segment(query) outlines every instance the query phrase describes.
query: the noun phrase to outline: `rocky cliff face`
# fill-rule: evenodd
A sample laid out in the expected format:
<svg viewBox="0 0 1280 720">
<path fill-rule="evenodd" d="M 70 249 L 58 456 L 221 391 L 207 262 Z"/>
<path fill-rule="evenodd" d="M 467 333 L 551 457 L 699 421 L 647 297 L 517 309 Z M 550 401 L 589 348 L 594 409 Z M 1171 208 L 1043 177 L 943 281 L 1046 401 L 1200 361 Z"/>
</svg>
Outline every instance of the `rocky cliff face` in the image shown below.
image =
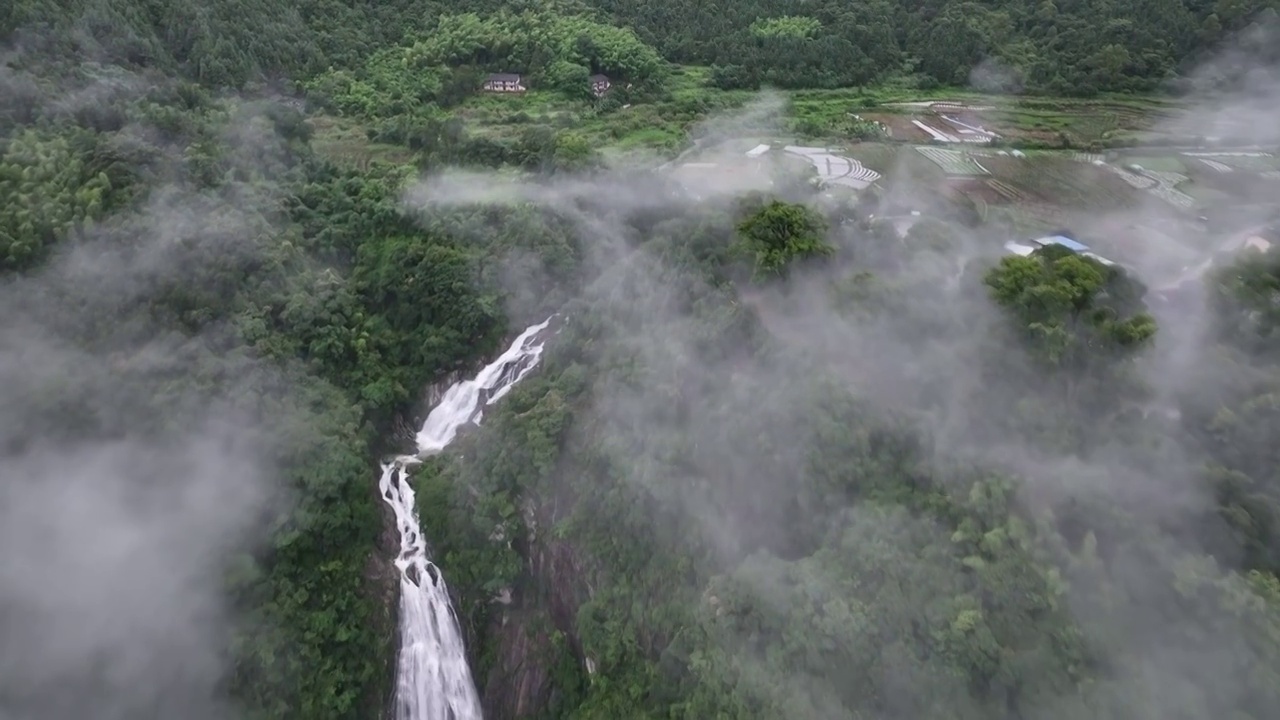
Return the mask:
<svg viewBox="0 0 1280 720">
<path fill-rule="evenodd" d="M 515 610 L 505 614 L 501 622 L 491 629 L 496 635 L 498 663 L 484 680 L 481 690 L 485 718 L 533 718 L 551 703 L 553 690 L 549 659 L 555 652 L 549 634 L 538 629 L 541 624 L 538 611 Z"/>
<path fill-rule="evenodd" d="M 479 679 L 486 718 L 515 720 L 536 717 L 559 705 L 577 682 L 585 675 L 587 663 L 576 635 L 576 619 L 579 607 L 591 596 L 583 561 L 568 543 L 537 530 L 550 526 L 551 514 L 529 503 L 524 510 L 530 539 L 524 554 L 531 581 L 495 619 L 489 630 L 495 653 L 494 665 L 485 678 Z"/>
<path fill-rule="evenodd" d="M 416 420 L 415 432 L 432 408 L 438 404 L 446 391 L 454 385 L 462 381 L 475 376 L 484 365 L 477 363 L 474 367 L 449 373 L 436 382 L 427 387 L 424 396 L 422 408 L 419 416 Z"/>
</svg>

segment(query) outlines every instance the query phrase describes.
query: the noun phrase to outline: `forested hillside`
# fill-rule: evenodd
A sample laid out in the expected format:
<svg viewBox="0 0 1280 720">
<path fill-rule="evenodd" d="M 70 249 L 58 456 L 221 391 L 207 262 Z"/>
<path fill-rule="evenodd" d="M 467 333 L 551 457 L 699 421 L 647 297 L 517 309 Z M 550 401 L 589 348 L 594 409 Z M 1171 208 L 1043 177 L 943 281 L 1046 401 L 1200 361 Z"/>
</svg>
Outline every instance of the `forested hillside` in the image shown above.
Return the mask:
<svg viewBox="0 0 1280 720">
<path fill-rule="evenodd" d="M 767 160 L 691 180 L 611 154 L 604 142 L 655 133 L 668 152 L 734 132 L 783 138 L 805 123 L 846 137 L 875 130 L 840 104 L 832 121 L 781 116 L 788 100 L 752 98 L 751 89 L 980 84 L 1067 95 L 1157 88 L 1252 21 L 1270 22 L 1262 3 L 1026 5 L 733 4 L 564 2 L 16 0 L 0 12 L 0 463 L 0 719 L 181 717 L 196 720 L 364 720 L 388 716 L 395 656 L 396 542 L 377 491 L 378 459 L 404 450 L 427 391 L 473 370 L 527 324 L 560 313 L 541 365 L 448 450 L 414 471 L 422 528 L 452 591 L 487 718 L 1179 720 L 1273 718 L 1280 701 L 1280 479 L 1276 470 L 1280 249 L 1224 254 L 1191 292 L 1150 291 L 1135 271 L 1055 247 L 1009 258 L 975 206 L 925 196 L 910 174 L 929 162 L 911 148 L 905 181 L 856 192 L 818 186 L 810 164 Z M 489 72 L 522 72 L 529 96 L 479 96 Z M 924 207 L 901 233 L 883 213 Z M 586 79 L 607 72 L 615 88 L 596 99 Z"/>
<path fill-rule="evenodd" d="M 22 67 L 22 55 L 4 81 L 24 94 L 22 106 L 9 106 L 0 153 L 0 267 L 4 273 L 4 350 L 5 545 L 40 565 L 6 567 L 4 582 L 6 670 L 0 697 L 17 716 L 60 717 L 92 709 L 99 717 L 131 717 L 144 712 L 218 718 L 229 702 L 254 718 L 375 717 L 388 686 L 393 621 L 379 576 L 389 550 L 376 545 L 383 525 L 371 477 L 395 412 L 409 408 L 430 381 L 483 358 L 498 345 L 507 327 L 497 286 L 502 258 L 564 243 L 551 227 L 541 236 L 517 214 L 443 213 L 420 225 L 399 212 L 399 190 L 407 171 L 387 166 L 364 174 L 337 169 L 312 154 L 302 116 L 276 103 L 215 98 L 197 84 L 110 66 Z M 81 572 L 92 588 L 59 605 L 50 572 Z M 124 534 L 130 553 L 84 556 L 115 565 L 81 567 L 77 547 L 112 546 Z M 60 632 L 80 633 L 69 656 L 36 652 Z M 117 635 L 96 628 L 167 628 L 167 634 Z M 62 629 L 68 612 L 84 615 L 84 630 Z M 132 658 L 101 679 L 99 666 L 120 656 Z M 32 600 L 56 608 L 36 616 L 20 611 Z M 93 509 L 59 516 L 53 507 L 68 503 Z M 143 500 L 142 476 L 164 496 Z"/>
<path fill-rule="evenodd" d="M 1275 8 L 1273 3 L 1219 3 L 1164 1 L 1137 3 L 1092 2 L 1086 3 L 867 3 L 815 2 L 811 3 L 759 2 L 710 4 L 655 1 L 638 3 L 598 0 L 598 5 L 673 60 L 717 65 L 716 82 L 723 87 L 834 87 L 875 83 L 889 76 L 915 73 L 925 84 L 966 84 L 972 79 L 988 87 L 1071 94 L 1154 89 L 1174 73 L 1187 70 L 1214 45 L 1251 22 L 1261 8 Z"/>
<path fill-rule="evenodd" d="M 437 12 L 430 4 L 407 1 L 351 4 L 340 2 L 273 3 L 256 0 L 221 0 L 211 3 L 162 3 L 139 0 L 78 0 L 55 2 L 48 0 L 18 0 L 0 9 L 0 38 L 42 47 L 47 58 L 72 57 L 77 50 L 97 59 L 136 68 L 144 67 L 183 74 L 212 86 L 239 85 L 262 76 L 304 77 L 333 64 L 345 66 L 428 26 Z"/>
<path fill-rule="evenodd" d="M 902 245 L 885 226 L 842 223 L 832 232 L 798 205 L 627 205 L 624 222 L 595 228 L 582 267 L 591 278 L 538 378 L 528 381 L 455 456 L 437 461 L 419 480 L 431 498 L 421 505 L 464 600 L 462 610 L 480 641 L 480 669 L 490 677 L 489 713 L 506 718 L 530 698 L 501 689 L 534 681 L 512 658 L 513 648 L 537 641 L 555 669 L 538 701 L 552 703 L 552 717 L 703 717 L 1196 718 L 1228 712 L 1261 719 L 1274 707 L 1280 599 L 1271 561 L 1269 472 L 1245 458 L 1275 369 L 1245 348 L 1259 325 L 1197 357 L 1196 378 L 1254 368 L 1263 384 L 1207 393 L 1142 370 L 1158 331 L 1140 282 L 1062 249 L 960 272 L 951 256 L 965 236 L 943 225 L 920 225 Z M 1230 327 L 1260 296 L 1227 279 L 1246 268 L 1250 278 L 1271 277 L 1269 256 L 1253 256 L 1220 276 L 1212 326 Z M 567 187 L 557 204 L 592 217 L 598 202 Z M 516 588 L 516 609 L 496 610 L 486 598 L 501 587 Z M 483 540 L 495 525 L 512 545 Z M 522 643 L 515 618 L 535 629 Z"/>
<path fill-rule="evenodd" d="M 1219 1 L 1152 0 L 1144 3 L 1013 4 L 958 2 L 912 4 L 815 2 L 800 6 L 767 0 L 714 4 L 651 0 L 641 3 L 606 0 L 564 0 L 548 3 L 466 0 L 461 3 L 404 0 L 347 3 L 325 0 L 271 3 L 254 0 L 160 3 L 138 0 L 17 0 L 0 11 L 0 40 L 24 28 L 26 39 L 49 44 L 50 54 L 93 46 L 115 62 L 184 71 L 200 81 L 218 85 L 238 85 L 261 74 L 302 78 L 329 67 L 348 68 L 385 47 L 434 31 L 441 16 L 475 12 L 544 12 L 549 7 L 564 15 L 585 15 L 630 29 L 670 61 L 714 65 L 714 84 L 726 88 L 824 88 L 865 85 L 907 77 L 924 87 L 975 82 L 987 88 L 1063 94 L 1154 90 L 1207 57 L 1220 43 L 1257 20 L 1260 11 L 1277 9 L 1271 0 Z M 534 72 L 544 61 L 525 56 L 502 70 Z M 575 30 L 589 42 L 609 42 L 600 25 Z M 451 65 L 477 59 L 462 52 L 449 57 Z M 52 36 L 36 29 L 57 28 Z"/>
</svg>

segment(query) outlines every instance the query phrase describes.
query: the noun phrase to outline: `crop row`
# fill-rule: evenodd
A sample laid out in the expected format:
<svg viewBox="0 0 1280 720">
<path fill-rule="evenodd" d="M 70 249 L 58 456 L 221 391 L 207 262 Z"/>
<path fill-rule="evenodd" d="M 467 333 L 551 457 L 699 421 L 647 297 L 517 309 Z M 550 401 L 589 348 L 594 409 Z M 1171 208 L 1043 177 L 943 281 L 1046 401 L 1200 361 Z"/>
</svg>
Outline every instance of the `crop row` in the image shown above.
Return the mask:
<svg viewBox="0 0 1280 720">
<path fill-rule="evenodd" d="M 1230 166 L 1218 161 L 1206 158 L 1198 158 L 1201 163 L 1210 168 L 1220 173 L 1228 173 L 1233 172 L 1233 168 Z"/>
<path fill-rule="evenodd" d="M 850 164 L 850 169 L 846 176 L 859 180 L 869 182 L 873 182 L 877 180 L 881 177 L 879 173 L 864 166 L 857 160 L 850 158 L 846 158 Z"/>
<path fill-rule="evenodd" d="M 1143 175 L 1139 175 L 1111 165 L 1106 165 L 1109 170 L 1131 186 L 1138 189 L 1148 189 L 1155 185 L 1156 181 Z"/>
<path fill-rule="evenodd" d="M 991 161 L 991 170 L 1005 183 L 1050 203 L 1065 207 L 1110 209 L 1129 205 L 1132 197 L 1128 189 L 1110 180 L 1102 168 L 1065 158 L 1034 157 L 1023 160 L 1000 159 Z"/>
<path fill-rule="evenodd" d="M 1160 185 L 1151 189 L 1150 192 L 1157 197 L 1176 206 L 1183 208 L 1190 208 L 1194 206 L 1195 200 L 1186 194 L 1165 185 Z"/>
<path fill-rule="evenodd" d="M 986 169 L 963 153 L 957 151 L 931 147 L 916 147 L 917 151 L 940 167 L 949 175 L 984 175 L 989 174 Z"/>
<path fill-rule="evenodd" d="M 987 181 L 987 185 L 1002 196 L 1011 201 L 1016 202 L 1025 202 L 1029 200 L 1029 195 L 1019 189 L 999 180 L 993 179 Z"/>
</svg>

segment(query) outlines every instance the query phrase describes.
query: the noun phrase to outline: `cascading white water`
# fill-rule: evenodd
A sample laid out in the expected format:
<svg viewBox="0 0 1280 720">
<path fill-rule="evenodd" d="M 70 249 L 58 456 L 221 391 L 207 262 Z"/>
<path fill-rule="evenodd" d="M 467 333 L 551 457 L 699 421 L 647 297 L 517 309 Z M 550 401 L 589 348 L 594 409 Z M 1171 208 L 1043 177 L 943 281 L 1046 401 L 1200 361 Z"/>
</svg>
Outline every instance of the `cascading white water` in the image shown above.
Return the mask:
<svg viewBox="0 0 1280 720">
<path fill-rule="evenodd" d="M 440 452 L 455 438 L 459 428 L 469 422 L 480 423 L 484 405 L 494 404 L 539 363 L 545 341 L 543 335 L 553 318 L 526 329 L 500 357 L 480 371 L 474 379 L 462 381 L 449 388 L 429 415 L 417 436 L 418 455 L 400 456 L 382 466 L 380 488 L 383 498 L 393 509 L 402 545 L 396 563 L 401 573 L 400 628 L 400 648 L 397 665 L 396 720 L 481 720 L 482 715 L 478 695 L 467 664 L 464 643 L 443 575 L 430 559 L 418 519 L 412 487 L 408 484 L 407 467 L 419 463 L 421 458 Z"/>
</svg>

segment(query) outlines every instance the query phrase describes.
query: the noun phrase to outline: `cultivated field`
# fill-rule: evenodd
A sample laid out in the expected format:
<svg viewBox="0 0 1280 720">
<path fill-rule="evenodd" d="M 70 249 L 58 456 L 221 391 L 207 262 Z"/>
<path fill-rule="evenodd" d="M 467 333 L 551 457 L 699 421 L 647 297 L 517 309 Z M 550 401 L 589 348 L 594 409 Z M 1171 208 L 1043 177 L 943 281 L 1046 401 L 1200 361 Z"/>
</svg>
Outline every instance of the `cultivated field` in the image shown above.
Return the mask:
<svg viewBox="0 0 1280 720">
<path fill-rule="evenodd" d="M 811 164 L 824 184 L 840 185 L 857 189 L 864 189 L 881 177 L 880 173 L 864 166 L 859 160 L 835 153 L 825 148 L 798 146 L 785 146 L 784 151 L 793 156 L 805 159 Z"/>
<path fill-rule="evenodd" d="M 898 113 L 861 113 L 862 118 L 879 123 L 885 127 L 891 140 L 906 142 L 927 142 L 931 139 L 929 134 L 912 122 L 915 117 L 914 115 Z"/>
<path fill-rule="evenodd" d="M 1182 155 L 1192 161 L 1203 163 L 1223 172 L 1236 171 L 1251 171 L 1260 173 L 1280 170 L 1280 159 L 1271 153 L 1258 151 L 1205 151 L 1186 151 Z"/>
<path fill-rule="evenodd" d="M 1156 100 L 1131 99 L 1103 101 L 1081 101 L 1042 99 L 1019 99 L 997 107 L 989 116 L 997 129 L 1005 129 L 1010 136 L 1053 143 L 1065 140 L 1078 147 L 1135 137 L 1148 130 L 1168 116 L 1169 105 Z"/>
<path fill-rule="evenodd" d="M 994 97 L 970 97 L 965 99 L 885 103 L 864 116 L 871 117 L 891 128 L 891 139 L 912 142 L 985 142 L 993 138 L 1014 142 L 1030 143 L 1045 147 L 1085 147 L 1133 139 L 1167 117 L 1169 108 L 1160 101 L 1139 99 L 1088 101 Z"/>
<path fill-rule="evenodd" d="M 923 146 L 915 148 L 919 153 L 939 166 L 947 176 L 973 176 L 989 174 L 988 170 L 970 155 L 962 151 L 928 146 Z"/>
</svg>

